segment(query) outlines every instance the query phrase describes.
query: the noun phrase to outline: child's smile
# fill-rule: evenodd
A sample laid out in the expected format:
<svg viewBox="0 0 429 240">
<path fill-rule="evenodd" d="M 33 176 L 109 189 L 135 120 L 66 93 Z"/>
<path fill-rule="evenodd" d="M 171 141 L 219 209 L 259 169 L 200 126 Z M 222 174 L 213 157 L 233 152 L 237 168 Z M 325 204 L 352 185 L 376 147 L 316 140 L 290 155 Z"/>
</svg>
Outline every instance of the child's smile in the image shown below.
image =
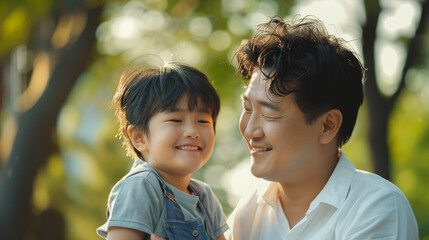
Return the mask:
<svg viewBox="0 0 429 240">
<path fill-rule="evenodd" d="M 193 145 L 185 145 L 177 146 L 176 149 L 186 151 L 200 151 L 203 149 L 200 146 L 192 144 Z"/>
<path fill-rule="evenodd" d="M 189 177 L 194 172 L 200 169 L 209 159 L 213 151 L 215 136 L 212 116 L 210 111 L 202 106 L 201 101 L 198 99 L 198 105 L 193 109 L 189 111 L 187 94 L 184 94 L 179 100 L 174 108 L 164 111 L 156 113 L 150 118 L 149 123 L 148 133 L 144 135 L 146 149 L 142 152 L 145 160 L 154 168 L 158 171 L 163 178 L 184 176 Z"/>
</svg>

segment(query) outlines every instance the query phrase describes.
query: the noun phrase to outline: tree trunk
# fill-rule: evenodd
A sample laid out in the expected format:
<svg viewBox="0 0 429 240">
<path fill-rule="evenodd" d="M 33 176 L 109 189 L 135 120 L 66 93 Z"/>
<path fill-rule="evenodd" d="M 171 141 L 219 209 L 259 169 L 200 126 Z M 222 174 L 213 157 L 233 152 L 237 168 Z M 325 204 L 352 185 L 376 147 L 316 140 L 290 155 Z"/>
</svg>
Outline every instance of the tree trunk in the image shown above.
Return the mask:
<svg viewBox="0 0 429 240">
<path fill-rule="evenodd" d="M 374 45 L 377 37 L 376 32 L 378 22 L 381 9 L 378 1 L 365 0 L 365 6 L 367 19 L 362 29 L 363 52 L 366 68 L 368 69 L 366 73 L 365 94 L 368 103 L 369 115 L 369 140 L 371 155 L 375 172 L 386 179 L 390 180 L 391 176 L 390 167 L 391 160 L 390 151 L 388 144 L 388 128 L 390 116 L 397 101 L 401 93 L 405 86 L 405 78 L 409 69 L 416 66 L 417 62 L 416 60 L 421 56 L 424 43 L 423 38 L 424 33 L 427 29 L 429 11 L 429 1 L 424 1 L 421 6 L 422 8 L 422 14 L 414 38 L 410 39 L 408 45 L 407 54 L 400 78 L 398 87 L 393 95 L 389 97 L 383 95 L 378 88 L 377 84 L 375 64 L 375 49 Z"/>
<path fill-rule="evenodd" d="M 362 30 L 363 53 L 365 62 L 365 66 L 367 69 L 365 87 L 365 96 L 368 102 L 369 116 L 369 141 L 375 172 L 385 178 L 390 180 L 390 167 L 389 162 L 390 158 L 387 143 L 387 122 L 390 111 L 386 105 L 386 101 L 380 93 L 377 84 L 375 64 L 375 48 L 376 32 L 379 16 L 381 9 L 378 1 L 366 0 L 365 3 L 366 14 L 367 18 Z"/>
<path fill-rule="evenodd" d="M 56 124 L 59 112 L 66 100 L 72 88 L 78 77 L 86 68 L 89 63 L 93 46 L 95 42 L 95 32 L 100 20 L 101 7 L 91 9 L 78 9 L 78 10 L 87 12 L 86 24 L 82 32 L 75 42 L 71 43 L 65 47 L 56 58 L 58 60 L 49 78 L 49 82 L 44 92 L 32 107 L 18 116 L 17 121 L 17 131 L 10 155 L 2 170 L 0 186 L 0 239 L 12 239 L 17 240 L 22 239 L 26 230 L 24 225 L 29 215 L 33 190 L 33 184 L 39 168 L 45 164 L 50 155 L 52 147 L 54 146 Z M 48 35 L 47 39 L 51 39 Z"/>
</svg>

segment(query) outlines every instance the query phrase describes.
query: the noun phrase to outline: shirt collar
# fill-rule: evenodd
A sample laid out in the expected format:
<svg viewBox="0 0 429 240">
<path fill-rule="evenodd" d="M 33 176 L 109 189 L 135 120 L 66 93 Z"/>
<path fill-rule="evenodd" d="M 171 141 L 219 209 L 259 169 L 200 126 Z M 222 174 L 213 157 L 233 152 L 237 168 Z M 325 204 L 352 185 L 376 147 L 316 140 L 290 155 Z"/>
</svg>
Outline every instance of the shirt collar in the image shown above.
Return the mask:
<svg viewBox="0 0 429 240">
<path fill-rule="evenodd" d="M 278 201 L 279 201 L 280 185 L 276 182 L 271 182 L 267 187 L 266 185 L 265 190 L 257 190 L 259 191 L 263 191 L 262 194 L 258 194 L 259 198 L 258 201 L 262 201 L 267 203 L 268 204 L 272 207 L 275 208 Z"/>
<path fill-rule="evenodd" d="M 310 205 L 308 212 L 310 212 L 318 207 L 320 203 L 324 203 L 332 206 L 338 209 L 347 197 L 355 172 L 356 168 L 350 161 L 341 149 L 341 156 L 335 168 L 328 181 L 322 190 Z"/>
<path fill-rule="evenodd" d="M 324 203 L 332 206 L 338 209 L 345 200 L 348 194 L 352 180 L 354 176 L 356 168 L 350 161 L 341 149 L 341 156 L 335 168 L 328 181 L 322 190 L 312 202 L 310 205 L 308 212 L 309 213 L 318 207 L 320 203 Z M 259 200 L 265 202 L 273 207 L 275 207 L 279 198 L 279 183 L 272 182 L 268 187 L 263 190 L 262 194 L 257 194 L 263 197 Z"/>
</svg>

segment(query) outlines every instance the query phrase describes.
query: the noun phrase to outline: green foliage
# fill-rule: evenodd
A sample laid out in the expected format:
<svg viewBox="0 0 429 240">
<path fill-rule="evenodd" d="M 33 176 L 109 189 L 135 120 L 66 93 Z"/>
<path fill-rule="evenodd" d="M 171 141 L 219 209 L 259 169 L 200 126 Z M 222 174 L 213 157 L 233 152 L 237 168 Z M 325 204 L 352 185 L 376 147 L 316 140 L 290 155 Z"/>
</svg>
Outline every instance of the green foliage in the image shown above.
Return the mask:
<svg viewBox="0 0 429 240">
<path fill-rule="evenodd" d="M 99 57 L 80 78 L 62 111 L 58 123 L 58 153 L 51 157 L 45 169 L 40 172 L 36 182 L 33 200 L 35 216 L 52 206 L 62 213 L 67 223 L 67 239 L 95 239 L 95 229 L 104 223 L 107 199 L 110 189 L 128 170 L 131 164 L 119 139 L 115 138 L 118 126 L 109 105 L 114 93 L 121 73 L 132 60 L 144 54 L 155 54 L 167 60 L 173 53 L 173 60 L 180 60 L 196 66 L 206 73 L 214 83 L 221 97 L 222 108 L 217 127 L 215 151 L 210 161 L 192 177 L 210 183 L 228 215 L 234 206 L 227 184 L 221 181 L 227 172 L 248 156 L 248 152 L 237 127 L 241 108 L 238 96 L 242 91 L 240 78 L 235 73 L 233 54 L 242 39 L 250 37 L 256 24 L 251 22 L 258 14 L 287 16 L 295 1 L 252 0 L 246 1 L 226 0 L 220 1 L 188 0 L 148 0 L 144 1 L 105 1 L 104 18 L 97 31 Z M 419 223 L 422 239 L 429 239 L 428 191 L 422 187 L 429 185 L 429 151 L 427 147 L 429 140 L 429 114 L 415 92 L 407 92 L 402 97 L 391 119 L 389 128 L 393 162 L 393 180 L 409 198 Z M 53 6 L 53 0 L 34 1 L 30 0 L 0 1 L 0 57 L 4 56 L 16 45 L 28 42 L 32 26 L 46 16 Z M 355 131 L 349 143 L 343 149 L 358 168 L 372 171 L 367 140 L 367 110 L 365 104 L 360 113 Z M 134 22 L 140 31 L 128 32 L 126 27 Z M 223 36 L 229 43 L 226 47 L 215 40 Z M 88 7 L 104 1 L 88 0 Z M 35 239 L 35 235 L 29 234 L 29 239 Z"/>
<path fill-rule="evenodd" d="M 52 0 L 35 1 L 27 0 L 22 0 L 18 1 L 0 1 L 0 59 L 14 47 L 20 44 L 24 44 L 28 42 L 28 38 L 31 33 L 31 28 L 49 12 L 53 4 Z"/>
<path fill-rule="evenodd" d="M 420 236 L 429 238 L 429 207 L 427 203 L 429 196 L 429 192 L 425 186 L 429 186 L 429 179 L 428 175 L 429 169 L 429 129 L 428 125 L 429 121 L 429 113 L 423 105 L 424 103 L 419 99 L 419 95 L 406 91 L 401 98 L 402 99 L 396 108 L 391 119 L 389 128 L 390 132 L 390 145 L 392 150 L 393 176 L 393 180 L 408 198 L 416 216 L 419 226 Z"/>
</svg>

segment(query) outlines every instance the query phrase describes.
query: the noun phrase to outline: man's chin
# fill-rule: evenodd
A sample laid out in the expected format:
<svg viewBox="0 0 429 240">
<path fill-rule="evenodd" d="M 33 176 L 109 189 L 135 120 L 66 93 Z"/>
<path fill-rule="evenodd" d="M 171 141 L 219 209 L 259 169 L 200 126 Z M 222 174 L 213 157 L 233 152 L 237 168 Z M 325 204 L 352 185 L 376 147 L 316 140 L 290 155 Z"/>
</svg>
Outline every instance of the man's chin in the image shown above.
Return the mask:
<svg viewBox="0 0 429 240">
<path fill-rule="evenodd" d="M 252 175 L 258 178 L 266 179 L 265 178 L 265 174 L 263 170 L 265 170 L 260 166 L 259 166 L 254 163 L 253 163 L 251 167 L 251 171 Z"/>
</svg>

